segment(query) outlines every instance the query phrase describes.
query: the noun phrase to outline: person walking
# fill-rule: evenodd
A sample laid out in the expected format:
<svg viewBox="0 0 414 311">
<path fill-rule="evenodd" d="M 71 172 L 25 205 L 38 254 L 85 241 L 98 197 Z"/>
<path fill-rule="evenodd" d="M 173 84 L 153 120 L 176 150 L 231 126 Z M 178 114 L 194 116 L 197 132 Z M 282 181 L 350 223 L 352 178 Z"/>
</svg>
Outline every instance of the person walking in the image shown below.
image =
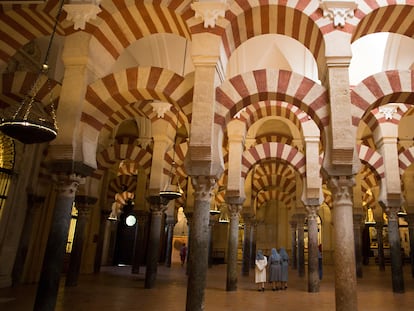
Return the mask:
<svg viewBox="0 0 414 311">
<path fill-rule="evenodd" d="M 279 252 L 281 259 L 281 289 L 286 290 L 288 286 L 287 285 L 288 279 L 288 275 L 289 257 L 287 252 L 284 247 L 280 248 Z"/>
<path fill-rule="evenodd" d="M 272 248 L 271 251 L 271 255 L 269 259 L 269 281 L 272 285 L 272 289 L 273 291 L 281 289 L 281 282 L 280 284 L 281 278 L 281 257 L 279 253 L 277 252 L 276 248 Z"/>
<path fill-rule="evenodd" d="M 258 250 L 257 253 L 255 261 L 255 282 L 258 286 L 258 291 L 260 291 L 264 292 L 265 289 L 266 275 L 267 258 L 263 254 L 262 250 Z"/>
</svg>

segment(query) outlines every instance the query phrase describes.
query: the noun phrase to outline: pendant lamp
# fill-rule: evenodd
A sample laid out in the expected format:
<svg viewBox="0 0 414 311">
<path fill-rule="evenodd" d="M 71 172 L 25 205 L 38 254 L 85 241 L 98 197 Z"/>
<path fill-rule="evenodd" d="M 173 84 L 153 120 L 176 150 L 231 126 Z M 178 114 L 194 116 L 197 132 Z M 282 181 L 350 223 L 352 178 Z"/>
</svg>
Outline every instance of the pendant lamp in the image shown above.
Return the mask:
<svg viewBox="0 0 414 311">
<path fill-rule="evenodd" d="M 50 96 L 50 104 L 51 110 L 48 114 L 44 108 L 44 104 L 36 98 L 42 82 L 46 79 L 50 91 L 50 87 L 48 75 L 49 68 L 48 64 L 48 60 L 54 36 L 56 32 L 57 25 L 62 11 L 64 0 L 61 0 L 48 46 L 43 64 L 35 81 L 17 109 L 8 116 L 3 116 L 0 121 L 0 129 L 4 134 L 25 144 L 43 143 L 48 142 L 56 138 L 57 134 L 57 129 L 55 109 L 51 93 Z"/>
</svg>

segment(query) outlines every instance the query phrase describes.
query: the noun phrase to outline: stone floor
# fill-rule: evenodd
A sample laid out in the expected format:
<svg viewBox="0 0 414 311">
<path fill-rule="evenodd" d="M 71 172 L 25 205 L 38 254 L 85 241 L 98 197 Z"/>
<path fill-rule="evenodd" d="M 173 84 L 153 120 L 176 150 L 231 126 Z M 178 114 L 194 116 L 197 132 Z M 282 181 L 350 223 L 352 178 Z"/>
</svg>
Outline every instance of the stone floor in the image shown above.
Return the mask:
<svg viewBox="0 0 414 311">
<path fill-rule="evenodd" d="M 144 289 L 144 270 L 139 274 L 132 275 L 129 267 L 103 267 L 99 274 L 87 275 L 81 275 L 78 286 L 69 288 L 60 287 L 56 311 L 108 311 L 157 310 L 181 311 L 185 310 L 186 292 L 186 269 L 175 263 L 170 269 L 159 265 L 156 285 L 151 289 Z M 216 265 L 208 270 L 205 306 L 205 311 L 224 310 L 236 310 L 240 311 L 255 310 L 278 310 L 289 311 L 306 310 L 331 311 L 335 310 L 334 282 L 333 267 L 329 266 L 324 266 L 324 275 L 319 293 L 307 293 L 307 287 L 306 278 L 298 278 L 296 270 L 289 270 L 289 288 L 285 291 L 271 291 L 269 287 L 263 292 L 258 292 L 254 283 L 254 271 L 248 276 L 238 278 L 238 290 L 234 292 L 225 292 L 226 278 L 226 265 Z M 405 294 L 394 294 L 391 289 L 390 266 L 381 272 L 377 266 L 364 266 L 364 277 L 358 280 L 358 305 L 359 311 L 397 311 L 414 310 L 414 282 L 408 265 L 404 266 Z M 22 285 L 12 288 L 0 289 L 0 311 L 27 311 L 32 309 L 36 289 L 36 285 Z"/>
</svg>

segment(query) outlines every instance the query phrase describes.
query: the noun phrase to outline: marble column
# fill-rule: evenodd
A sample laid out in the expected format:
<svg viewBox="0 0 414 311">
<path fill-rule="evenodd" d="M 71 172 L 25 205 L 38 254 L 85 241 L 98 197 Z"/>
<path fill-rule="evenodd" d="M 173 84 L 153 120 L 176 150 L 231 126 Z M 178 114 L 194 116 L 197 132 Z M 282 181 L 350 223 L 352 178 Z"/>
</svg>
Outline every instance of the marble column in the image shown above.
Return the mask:
<svg viewBox="0 0 414 311">
<path fill-rule="evenodd" d="M 354 238 L 353 231 L 353 221 L 352 210 L 353 206 L 352 195 L 352 188 L 355 182 L 353 177 L 345 176 L 336 176 L 329 179 L 329 188 L 331 189 L 333 198 L 333 213 L 334 237 L 334 244 L 335 250 L 334 254 L 335 268 L 335 291 L 336 311 L 355 311 L 358 309 L 357 304 L 357 295 L 355 265 Z"/>
<path fill-rule="evenodd" d="M 95 255 L 94 268 L 94 273 L 99 273 L 102 263 L 103 250 L 105 231 L 107 220 L 111 212 L 112 211 L 106 210 L 101 210 L 100 219 L 100 224 L 99 233 L 96 251 Z"/>
<path fill-rule="evenodd" d="M 149 212 L 141 210 L 136 211 L 137 222 L 136 237 L 135 236 L 134 253 L 132 267 L 132 274 L 138 274 L 140 269 L 140 265 L 145 265 L 147 252 L 148 232 Z"/>
<path fill-rule="evenodd" d="M 144 287 L 147 289 L 153 288 L 155 284 L 156 277 L 159 258 L 159 253 L 161 237 L 161 228 L 163 215 L 165 210 L 167 206 L 165 205 L 169 202 L 162 202 L 160 196 L 154 196 L 149 198 L 150 203 L 151 219 L 151 223 L 149 232 L 148 245 L 146 265 L 145 282 Z"/>
<path fill-rule="evenodd" d="M 242 270 L 242 275 L 245 276 L 249 276 L 250 267 L 251 251 L 250 247 L 251 245 L 251 239 L 250 241 L 251 235 L 251 218 L 252 218 L 250 214 L 245 213 L 243 216 L 244 222 L 244 232 L 243 249 Z"/>
<path fill-rule="evenodd" d="M 414 214 L 408 214 L 406 217 L 406 219 L 408 223 L 409 236 L 410 252 L 410 256 L 411 272 L 411 276 L 414 277 Z"/>
<path fill-rule="evenodd" d="M 210 269 L 213 265 L 213 257 L 214 239 L 214 227 L 217 221 L 217 215 L 213 214 L 210 213 L 209 230 L 209 242 L 208 261 L 208 266 Z"/>
<path fill-rule="evenodd" d="M 21 282 L 23 271 L 28 253 L 33 226 L 34 219 L 39 212 L 40 208 L 46 198 L 42 196 L 37 196 L 29 193 L 28 202 L 28 206 L 24 223 L 23 230 L 21 235 L 19 247 L 17 253 L 16 258 L 13 269 L 12 277 L 13 281 L 13 285 L 19 284 Z"/>
<path fill-rule="evenodd" d="M 173 234 L 175 223 L 176 223 L 174 217 L 167 217 L 166 222 L 166 232 L 167 230 L 166 238 L 166 242 L 165 261 L 165 266 L 167 267 L 171 267 L 171 261 L 173 245 Z"/>
<path fill-rule="evenodd" d="M 289 222 L 291 230 L 291 250 L 292 248 L 291 257 L 291 263 L 292 269 L 297 269 L 297 222 L 294 220 L 293 220 Z"/>
<path fill-rule="evenodd" d="M 75 194 L 80 183 L 83 182 L 83 178 L 75 174 L 68 175 L 62 174 L 60 175 L 55 175 L 57 188 L 56 186 L 57 193 L 52 221 L 46 248 L 44 257 L 34 305 L 34 311 L 53 311 L 55 308 L 65 252 L 68 233 L 71 218 L 72 206 L 75 198 Z"/>
<path fill-rule="evenodd" d="M 257 227 L 257 221 L 255 220 L 252 221 L 251 232 L 251 236 L 250 241 L 251 239 L 250 256 L 250 267 L 251 269 L 255 269 L 256 248 Z"/>
<path fill-rule="evenodd" d="M 318 230 L 317 219 L 318 217 L 317 212 L 320 206 L 306 206 L 308 213 L 307 217 L 308 231 L 308 292 L 319 292 L 320 282 L 319 278 L 318 259 Z"/>
<path fill-rule="evenodd" d="M 376 222 L 375 229 L 376 227 L 377 234 L 378 254 L 378 264 L 380 272 L 385 270 L 385 262 L 383 242 L 383 231 L 384 223 L 382 222 Z"/>
<path fill-rule="evenodd" d="M 193 212 L 188 212 L 186 213 L 185 213 L 187 221 L 188 231 L 187 256 L 186 260 L 188 264 L 188 262 L 190 258 L 191 247 L 192 241 L 191 234 L 193 218 Z M 186 273 L 188 276 L 189 272 L 190 266 L 191 265 L 187 264 L 186 269 Z"/>
<path fill-rule="evenodd" d="M 297 214 L 297 237 L 298 235 L 297 242 L 297 262 L 298 276 L 300 277 L 304 277 L 305 275 L 305 264 L 304 243 L 304 232 L 305 214 Z"/>
<path fill-rule="evenodd" d="M 399 206 L 397 207 L 386 207 L 386 213 L 388 217 L 388 236 L 390 247 L 391 264 L 392 282 L 393 293 L 404 293 L 405 289 L 403 275 L 402 261 L 401 250 L 401 245 L 399 227 L 399 218 L 398 216 Z"/>
<path fill-rule="evenodd" d="M 72 286 L 77 286 L 78 278 L 80 271 L 82 256 L 84 244 L 86 229 L 90 215 L 90 210 L 92 205 L 96 203 L 97 199 L 92 197 L 84 196 L 75 196 L 75 206 L 78 212 L 78 216 L 75 230 L 74 237 L 68 270 L 66 275 L 65 286 L 69 287 Z"/>
<path fill-rule="evenodd" d="M 188 271 L 189 273 L 187 285 L 186 310 L 189 311 L 200 311 L 204 310 L 205 291 L 206 283 L 206 277 L 208 266 L 208 229 L 210 213 L 210 204 L 213 188 L 216 184 L 216 180 L 207 176 L 200 176 L 192 178 L 192 180 L 195 191 L 194 195 L 195 199 L 195 203 L 193 217 L 191 223 L 190 238 L 191 244 L 191 251 L 189 252 Z"/>
<path fill-rule="evenodd" d="M 356 275 L 358 278 L 362 278 L 363 274 L 362 268 L 363 264 L 362 249 L 362 227 L 364 220 L 364 215 L 354 213 L 353 216 L 354 239 L 355 256 L 356 266 Z"/>
<path fill-rule="evenodd" d="M 228 229 L 229 231 L 228 237 L 227 262 L 227 272 L 226 287 L 226 291 L 237 291 L 237 274 L 238 276 L 237 267 L 238 244 L 239 218 L 239 214 L 241 210 L 241 204 L 232 204 L 231 202 L 228 206 L 230 221 Z"/>
</svg>

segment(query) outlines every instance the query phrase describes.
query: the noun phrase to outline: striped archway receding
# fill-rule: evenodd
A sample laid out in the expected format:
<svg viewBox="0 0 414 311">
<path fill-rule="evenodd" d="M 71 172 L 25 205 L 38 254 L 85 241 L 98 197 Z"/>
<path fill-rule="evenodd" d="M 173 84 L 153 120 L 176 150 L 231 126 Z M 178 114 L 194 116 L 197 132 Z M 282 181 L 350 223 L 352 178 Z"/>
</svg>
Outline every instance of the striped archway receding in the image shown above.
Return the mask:
<svg viewBox="0 0 414 311">
<path fill-rule="evenodd" d="M 271 190 L 262 191 L 258 194 L 256 198 L 257 206 L 262 206 L 267 202 L 272 200 L 276 200 L 285 204 L 285 206 L 288 206 L 293 202 L 291 194 L 284 193 L 277 190 L 269 189 Z"/>
<path fill-rule="evenodd" d="M 381 180 L 386 177 L 385 176 L 385 170 L 384 161 L 382 155 L 375 150 L 365 145 L 357 145 L 357 150 L 359 157 L 360 160 L 370 166 L 375 173 L 378 179 Z"/>
<path fill-rule="evenodd" d="M 158 100 L 168 102 L 184 112 L 190 122 L 191 118 L 191 106 L 193 90 L 193 85 L 191 81 L 187 80 L 171 71 L 156 67 L 137 67 L 124 70 L 114 74 L 111 74 L 93 83 L 87 87 L 85 98 L 85 107 L 81 116 L 81 122 L 98 136 L 99 132 L 114 114 L 125 106 L 139 101 L 145 105 L 147 101 Z M 157 114 L 153 111 L 150 118 L 157 119 Z M 147 109 L 152 106 L 146 104 Z"/>
<path fill-rule="evenodd" d="M 355 10 L 354 17 L 356 27 L 353 31 L 352 42 L 356 41 L 363 36 L 368 34 L 380 32 L 387 32 L 396 33 L 410 37 L 413 37 L 414 33 L 414 29 L 412 25 L 412 17 L 414 14 L 414 7 L 411 0 L 399 0 L 397 5 L 394 1 L 385 1 L 375 0 L 373 1 L 359 1 L 357 9 Z"/>
<path fill-rule="evenodd" d="M 114 200 L 116 194 L 125 191 L 129 192 L 134 193 L 136 192 L 137 182 L 137 176 L 123 175 L 118 176 L 118 177 L 111 180 L 108 186 L 107 194 L 107 198 L 110 202 Z"/>
<path fill-rule="evenodd" d="M 20 105 L 24 97 L 30 90 L 39 76 L 39 79 L 37 82 L 38 88 L 36 99 L 43 103 L 46 111 L 48 111 L 49 106 L 53 103 L 55 110 L 57 107 L 61 89 L 61 84 L 54 80 L 48 79 L 42 75 L 40 76 L 36 73 L 31 72 L 18 71 L 16 72 L 0 75 L 0 109 L 14 108 Z"/>
<path fill-rule="evenodd" d="M 126 3 L 125 1 L 102 2 L 100 6 L 101 10 L 96 19 L 91 19 L 86 25 L 85 32 L 90 33 L 109 54 L 115 60 L 119 57 L 123 50 L 136 41 L 142 38 L 153 34 L 164 33 L 174 34 L 189 39 L 190 35 L 187 26 L 186 21 L 194 15 L 194 11 L 190 7 L 192 0 L 186 0 L 182 1 L 153 1 L 152 3 L 148 1 L 134 1 Z"/>
<path fill-rule="evenodd" d="M 411 166 L 414 162 L 414 147 L 409 147 L 411 148 L 406 149 L 402 152 L 399 155 L 399 168 L 400 176 L 403 176 L 407 168 Z"/>
<path fill-rule="evenodd" d="M 272 142 L 268 143 L 257 145 L 243 152 L 242 159 L 242 164 L 241 177 L 246 178 L 248 171 L 252 168 L 255 163 L 259 162 L 264 159 L 275 158 L 285 161 L 291 165 L 298 172 L 300 176 L 304 176 L 306 172 L 306 166 L 305 155 L 296 149 L 288 145 L 277 143 Z"/>
<path fill-rule="evenodd" d="M 281 70 L 262 69 L 246 73 L 236 76 L 225 82 L 219 87 L 216 90 L 217 109 L 215 115 L 215 122 L 220 125 L 224 126 L 242 109 L 257 102 L 270 100 L 274 100 L 287 102 L 297 107 L 304 112 L 315 121 L 321 132 L 324 132 L 324 128 L 329 124 L 328 93 L 324 87 L 309 79 L 301 75 L 289 71 Z"/>
<path fill-rule="evenodd" d="M 39 4 L 23 5 L 13 4 L 14 9 L 0 12 L 0 45 L 2 48 L 0 54 L 0 68 L 4 67 L 14 54 L 27 43 L 37 38 L 48 36 L 52 33 L 59 5 L 59 0 L 51 0 L 49 1 L 43 1 Z M 63 35 L 64 31 L 59 23 L 56 32 L 57 35 Z M 63 20 L 65 16 L 61 15 L 61 20 Z"/>
<path fill-rule="evenodd" d="M 391 118 L 388 118 L 387 115 L 380 110 L 379 107 L 373 109 L 368 113 L 364 115 L 362 120 L 366 123 L 370 130 L 374 133 L 380 125 L 385 123 L 390 124 L 394 124 L 392 125 L 398 126 L 400 122 L 403 117 L 409 110 L 414 105 L 406 104 L 396 104 L 392 103 L 389 104 L 390 108 L 395 108 Z"/>
<path fill-rule="evenodd" d="M 258 193 L 264 189 L 275 187 L 279 189 L 283 189 L 282 193 L 283 192 L 290 193 L 294 192 L 296 186 L 295 182 L 292 182 L 292 179 L 281 175 L 271 174 L 273 175 L 264 175 L 259 178 L 254 178 L 252 181 L 252 193 L 255 197 Z"/>
<path fill-rule="evenodd" d="M 390 103 L 404 103 L 411 104 L 414 100 L 414 71 L 410 70 L 390 70 L 373 75 L 365 79 L 351 90 L 351 104 L 352 122 L 354 126 L 358 126 L 360 121 L 366 113 L 374 108 Z"/>
<path fill-rule="evenodd" d="M 112 167 L 117 161 L 121 161 L 126 159 L 137 162 L 135 163 L 144 170 L 146 174 L 149 174 L 151 168 L 152 156 L 148 151 L 139 147 L 131 145 L 123 145 L 115 144 L 105 149 L 97 155 L 98 170 L 101 170 Z"/>
<path fill-rule="evenodd" d="M 319 5 L 312 1 L 277 1 L 273 4 L 266 3 L 259 0 L 251 1 L 232 1 L 224 17 L 216 20 L 216 27 L 207 30 L 221 36 L 224 50 L 228 58 L 244 42 L 253 37 L 265 34 L 276 34 L 285 35 L 301 42 L 313 55 L 318 65 L 321 78 L 325 74 L 324 47 L 323 33 L 317 24 L 319 19 L 323 19 L 323 12 L 319 9 Z M 202 33 L 206 31 L 201 20 L 197 18 L 187 21 L 192 34 Z"/>
<path fill-rule="evenodd" d="M 308 115 L 295 106 L 291 104 L 286 102 L 276 101 L 268 101 L 255 102 L 239 111 L 237 118 L 242 121 L 246 123 L 246 127 L 248 128 L 257 121 L 263 118 L 270 116 L 279 116 L 288 120 L 289 120 L 299 129 L 301 128 L 301 124 L 309 121 Z"/>
</svg>

